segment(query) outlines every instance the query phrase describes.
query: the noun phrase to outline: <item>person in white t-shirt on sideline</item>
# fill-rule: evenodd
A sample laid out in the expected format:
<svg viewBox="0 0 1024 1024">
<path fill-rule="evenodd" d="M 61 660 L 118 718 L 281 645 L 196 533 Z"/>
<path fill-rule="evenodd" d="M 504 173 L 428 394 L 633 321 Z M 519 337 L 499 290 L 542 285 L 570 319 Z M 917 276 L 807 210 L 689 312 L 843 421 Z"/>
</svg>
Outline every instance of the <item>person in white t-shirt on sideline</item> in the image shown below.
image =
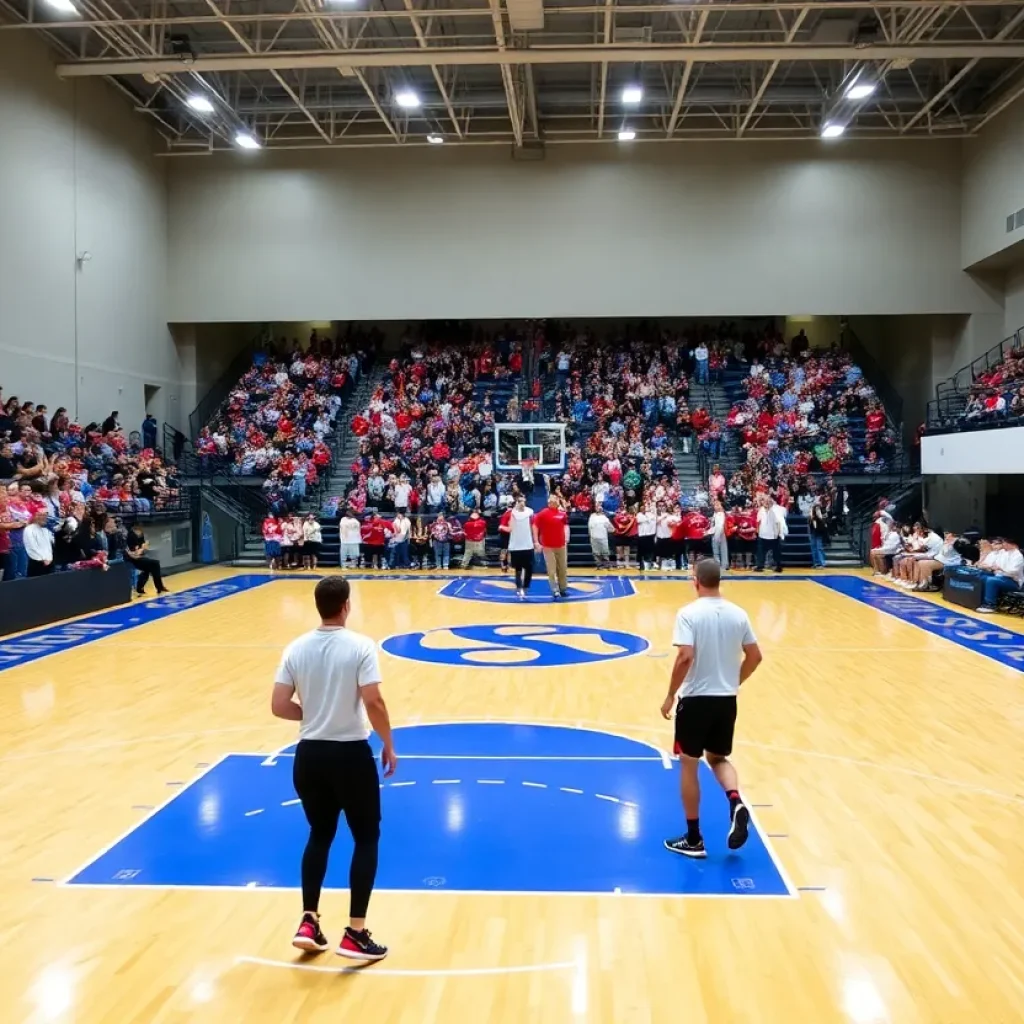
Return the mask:
<svg viewBox="0 0 1024 1024">
<path fill-rule="evenodd" d="M 638 567 L 641 572 L 646 568 L 655 568 L 655 546 L 658 515 L 653 502 L 647 502 L 642 511 L 637 514 L 637 529 L 638 533 L 637 548 L 637 559 Z"/>
<path fill-rule="evenodd" d="M 727 570 L 729 563 L 729 554 L 726 533 L 726 514 L 722 500 L 715 499 L 713 503 L 713 514 L 712 523 L 707 532 L 711 539 L 712 556 L 719 564 L 723 573 Z"/>
<path fill-rule="evenodd" d="M 360 557 L 361 531 L 359 520 L 354 517 L 349 509 L 339 521 L 340 561 L 341 568 L 357 568 Z"/>
<path fill-rule="evenodd" d="M 673 636 L 677 652 L 667 695 L 661 707 L 662 717 L 669 719 L 675 706 L 674 750 L 681 762 L 681 792 L 687 827 L 686 835 L 664 841 L 668 850 L 694 859 L 707 857 L 699 822 L 700 788 L 698 775 L 700 759 L 704 755 L 730 803 L 730 827 L 727 838 L 728 849 L 739 849 L 747 840 L 750 815 L 740 796 L 737 772 L 729 759 L 732 750 L 739 688 L 757 668 L 763 658 L 746 611 L 720 596 L 721 567 L 715 560 L 705 558 L 696 563 L 693 579 L 698 598 L 677 613 Z"/>
<path fill-rule="evenodd" d="M 765 568 L 766 554 L 771 551 L 776 573 L 783 573 L 781 557 L 782 544 L 788 534 L 785 511 L 771 495 L 763 495 L 757 514 L 758 532 L 756 548 L 756 559 L 755 572 L 763 572 Z"/>
<path fill-rule="evenodd" d="M 987 614 L 995 612 L 1000 596 L 1003 592 L 1018 591 L 1024 586 L 1024 556 L 1015 542 L 1006 538 L 994 538 L 993 543 L 994 557 L 988 561 L 992 574 L 985 577 L 982 603 L 976 611 Z"/>
<path fill-rule="evenodd" d="M 351 918 L 335 952 L 353 960 L 374 961 L 387 956 L 387 948 L 374 941 L 366 927 L 366 915 L 377 871 L 380 828 L 380 784 L 375 759 L 368 741 L 372 727 L 382 741 L 381 763 L 385 779 L 394 774 L 397 764 L 388 711 L 380 690 L 381 676 L 374 640 L 345 628 L 351 610 L 349 581 L 335 576 L 320 580 L 313 593 L 321 625 L 296 639 L 285 650 L 275 676 L 271 705 L 273 716 L 299 723 L 299 740 L 293 762 L 293 782 L 311 830 L 301 863 L 303 914 L 292 945 L 308 952 L 322 952 L 330 946 L 320 927 L 319 904 L 330 851 L 343 812 L 354 843 L 349 876 Z"/>
<path fill-rule="evenodd" d="M 588 531 L 592 552 L 598 569 L 606 569 L 610 567 L 609 534 L 612 528 L 612 523 L 599 505 L 590 515 L 588 521 Z"/>
<path fill-rule="evenodd" d="M 322 529 L 319 521 L 315 513 L 310 512 L 302 523 L 303 538 L 304 542 L 302 550 L 303 556 L 303 567 L 316 570 L 322 544 Z"/>
<path fill-rule="evenodd" d="M 535 552 L 532 525 L 533 512 L 526 504 L 525 496 L 521 493 L 516 496 L 515 503 L 509 514 L 509 539 L 508 546 L 509 558 L 515 574 L 516 595 L 522 600 L 525 598 L 532 582 Z"/>
<path fill-rule="evenodd" d="M 941 550 L 943 545 L 942 537 L 929 527 L 921 523 L 915 523 L 913 535 L 907 556 L 894 567 L 894 582 L 906 589 L 914 589 L 918 577 L 917 566 L 922 560 L 934 561 Z"/>
<path fill-rule="evenodd" d="M 412 490 L 407 475 L 403 473 L 393 488 L 393 499 L 396 512 L 408 513 L 410 497 Z"/>
</svg>

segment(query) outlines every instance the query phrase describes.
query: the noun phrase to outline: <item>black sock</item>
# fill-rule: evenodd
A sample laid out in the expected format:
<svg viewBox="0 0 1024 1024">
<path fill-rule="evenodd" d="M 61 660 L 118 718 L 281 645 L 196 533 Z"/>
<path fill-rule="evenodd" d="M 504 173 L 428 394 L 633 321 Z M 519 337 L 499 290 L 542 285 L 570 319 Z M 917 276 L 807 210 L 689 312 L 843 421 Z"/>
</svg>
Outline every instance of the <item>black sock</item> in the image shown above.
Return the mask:
<svg viewBox="0 0 1024 1024">
<path fill-rule="evenodd" d="M 730 806 L 730 811 L 734 812 L 737 806 L 743 802 L 737 790 L 728 790 L 726 793 Z"/>
<path fill-rule="evenodd" d="M 695 844 L 701 840 L 701 836 L 699 824 L 699 818 L 687 819 L 687 839 L 691 844 Z"/>
</svg>

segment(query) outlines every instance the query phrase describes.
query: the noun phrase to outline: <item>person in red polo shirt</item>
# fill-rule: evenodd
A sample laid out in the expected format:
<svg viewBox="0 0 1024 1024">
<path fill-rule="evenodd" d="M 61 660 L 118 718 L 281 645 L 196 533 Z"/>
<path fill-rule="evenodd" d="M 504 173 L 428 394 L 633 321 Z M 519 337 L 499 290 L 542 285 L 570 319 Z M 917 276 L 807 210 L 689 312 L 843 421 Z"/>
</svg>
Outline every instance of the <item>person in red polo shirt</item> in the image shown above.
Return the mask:
<svg viewBox="0 0 1024 1024">
<path fill-rule="evenodd" d="M 481 565 L 486 566 L 486 557 L 485 540 L 487 528 L 486 522 L 480 515 L 479 511 L 474 509 L 463 525 L 463 531 L 465 535 L 465 545 L 461 568 L 466 569 L 470 568 L 474 559 L 479 559 Z"/>
<path fill-rule="evenodd" d="M 740 568 L 753 568 L 757 535 L 757 510 L 749 506 L 736 513 L 737 533 L 739 540 L 738 553 Z"/>
<path fill-rule="evenodd" d="M 553 600 L 568 597 L 567 580 L 567 548 L 570 532 L 568 515 L 561 507 L 558 497 L 553 494 L 548 497 L 548 506 L 533 516 L 532 527 L 535 546 L 535 550 L 543 553 Z"/>
<path fill-rule="evenodd" d="M 368 568 L 384 568 L 386 563 L 386 546 L 387 534 L 391 532 L 390 524 L 385 520 L 375 513 L 369 513 L 361 528 L 361 534 L 365 552 L 364 559 L 364 566 Z"/>
<path fill-rule="evenodd" d="M 690 563 L 691 567 L 695 566 L 700 557 L 706 554 L 709 546 L 706 537 L 710 524 L 708 518 L 699 511 L 691 510 L 684 514 L 679 525 L 674 532 L 673 539 L 678 541 L 680 539 L 685 543 L 685 553 Z"/>
</svg>

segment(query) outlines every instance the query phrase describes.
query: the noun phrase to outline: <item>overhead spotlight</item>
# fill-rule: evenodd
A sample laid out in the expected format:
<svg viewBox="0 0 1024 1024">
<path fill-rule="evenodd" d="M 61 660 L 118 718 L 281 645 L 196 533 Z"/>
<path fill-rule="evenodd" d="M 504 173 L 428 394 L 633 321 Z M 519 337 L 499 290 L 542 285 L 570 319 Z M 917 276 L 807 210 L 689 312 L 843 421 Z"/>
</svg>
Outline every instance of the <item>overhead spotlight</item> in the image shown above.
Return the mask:
<svg viewBox="0 0 1024 1024">
<path fill-rule="evenodd" d="M 201 94 L 191 94 L 186 101 L 188 107 L 197 112 L 205 114 L 209 114 L 214 112 L 214 106 L 208 98 Z"/>
<path fill-rule="evenodd" d="M 71 0 L 46 0 L 49 7 L 56 12 L 69 15 L 77 16 L 80 13 Z"/>
<path fill-rule="evenodd" d="M 261 148 L 261 144 L 254 136 L 247 132 L 239 131 L 234 138 L 235 142 L 240 148 L 250 150 L 256 150 Z"/>
<path fill-rule="evenodd" d="M 834 123 L 826 123 L 821 130 L 821 137 L 827 139 L 839 138 L 845 131 L 845 125 Z"/>
<path fill-rule="evenodd" d="M 866 82 L 864 83 L 855 83 L 848 88 L 845 95 L 847 99 L 854 100 L 861 100 L 871 95 L 876 90 L 876 84 L 872 82 Z"/>
<path fill-rule="evenodd" d="M 637 105 L 643 100 L 643 88 L 638 84 L 633 84 L 623 88 L 621 96 L 622 103 L 626 105 Z"/>
<path fill-rule="evenodd" d="M 169 36 L 170 50 L 172 55 L 176 57 L 184 64 L 193 64 L 196 58 L 196 55 L 191 43 L 189 36 L 181 34 Z"/>
<path fill-rule="evenodd" d="M 410 109 L 418 108 L 421 103 L 419 96 L 416 92 L 407 89 L 399 91 L 395 95 L 395 101 L 401 108 Z"/>
<path fill-rule="evenodd" d="M 618 141 L 631 141 L 635 140 L 636 136 L 635 130 L 624 128 L 618 132 Z"/>
<path fill-rule="evenodd" d="M 436 145 L 445 143 L 444 136 L 438 133 L 429 133 L 426 137 L 428 143 Z"/>
</svg>

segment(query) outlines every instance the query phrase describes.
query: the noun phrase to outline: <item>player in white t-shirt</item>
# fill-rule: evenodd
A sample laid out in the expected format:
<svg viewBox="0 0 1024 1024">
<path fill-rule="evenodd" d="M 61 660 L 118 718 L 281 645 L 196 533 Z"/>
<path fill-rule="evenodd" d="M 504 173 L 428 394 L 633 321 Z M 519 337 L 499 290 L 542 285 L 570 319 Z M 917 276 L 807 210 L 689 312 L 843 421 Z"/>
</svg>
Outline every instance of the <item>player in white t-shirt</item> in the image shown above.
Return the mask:
<svg viewBox="0 0 1024 1024">
<path fill-rule="evenodd" d="M 380 688 L 381 677 L 374 640 L 345 628 L 350 609 L 348 580 L 335 576 L 320 580 L 313 594 L 321 621 L 320 627 L 297 638 L 286 648 L 276 674 L 271 708 L 276 717 L 301 723 L 293 767 L 293 782 L 311 830 L 301 863 L 303 915 L 292 945 L 308 952 L 322 952 L 330 946 L 319 925 L 319 902 L 330 851 L 342 811 L 354 842 L 350 873 L 350 922 L 335 952 L 352 960 L 373 961 L 387 956 L 387 948 L 372 940 L 365 919 L 377 869 L 380 828 L 380 785 L 375 760 L 368 740 L 372 726 L 383 743 L 381 761 L 385 778 L 393 774 L 397 764 L 388 712 Z"/>
<path fill-rule="evenodd" d="M 698 599 L 678 611 L 672 641 L 678 650 L 667 695 L 660 709 L 664 718 L 669 719 L 680 690 L 675 719 L 675 750 L 681 762 L 681 792 L 687 824 L 687 834 L 664 842 L 667 849 L 692 858 L 705 858 L 706 852 L 699 824 L 700 793 L 698 767 L 703 754 L 729 800 L 731 823 L 727 841 L 729 849 L 738 849 L 746 842 L 750 815 L 739 794 L 738 775 L 728 757 L 732 749 L 739 688 L 763 660 L 746 611 L 722 598 L 719 589 L 722 568 L 713 558 L 697 561 L 693 576 Z"/>
<path fill-rule="evenodd" d="M 516 496 L 515 506 L 510 510 L 508 550 L 510 561 L 515 573 L 515 583 L 517 596 L 522 600 L 526 597 L 532 581 L 534 562 L 534 542 L 532 530 L 533 511 L 526 504 L 525 496 L 521 493 Z"/>
</svg>

